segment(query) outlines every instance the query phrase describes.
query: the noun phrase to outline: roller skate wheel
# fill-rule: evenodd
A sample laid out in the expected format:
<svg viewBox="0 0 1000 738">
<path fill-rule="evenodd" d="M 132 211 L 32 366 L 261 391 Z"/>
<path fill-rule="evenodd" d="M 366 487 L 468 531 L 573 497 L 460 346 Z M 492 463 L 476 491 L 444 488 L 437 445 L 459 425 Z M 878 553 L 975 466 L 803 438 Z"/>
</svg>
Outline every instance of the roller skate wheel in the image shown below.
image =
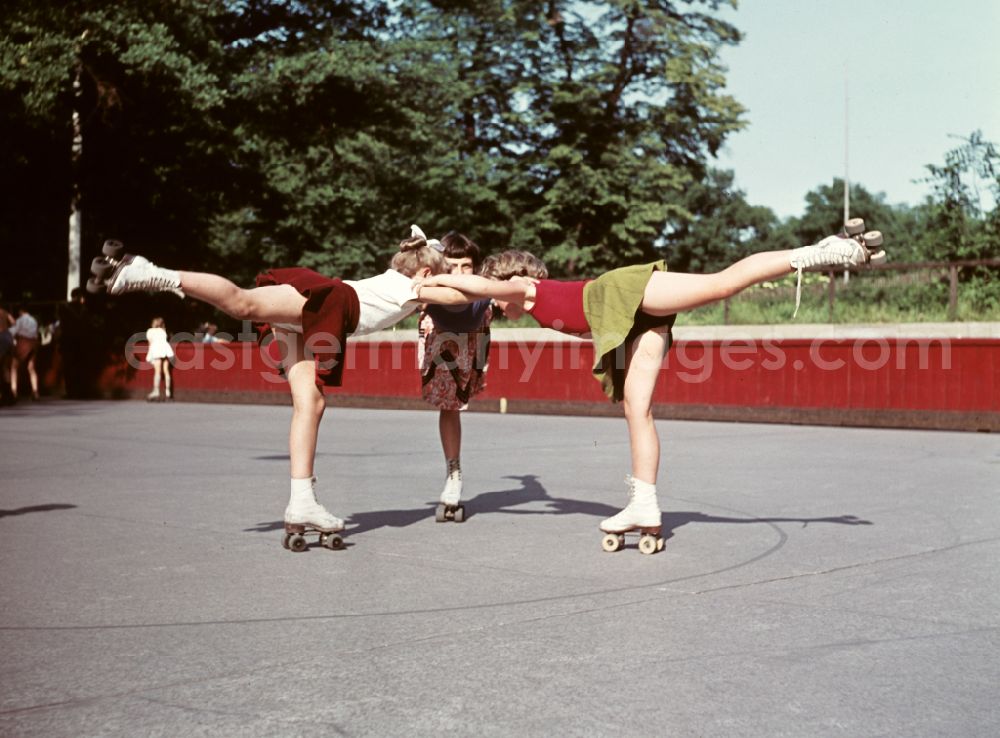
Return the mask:
<svg viewBox="0 0 1000 738">
<path fill-rule="evenodd" d="M 284 549 L 290 549 L 290 539 L 292 534 L 286 533 L 283 537 L 282 544 Z"/>
<path fill-rule="evenodd" d="M 321 544 L 325 547 L 331 550 L 338 550 L 343 548 L 343 541 L 342 537 L 335 533 L 330 533 L 321 535 Z"/>
<path fill-rule="evenodd" d="M 883 237 L 882 232 L 875 230 L 864 233 L 863 238 L 866 247 L 870 249 L 883 245 Z"/>
<path fill-rule="evenodd" d="M 621 549 L 624 544 L 624 535 L 620 534 L 608 533 L 602 538 L 602 548 L 608 552 L 615 552 Z"/>
<path fill-rule="evenodd" d="M 114 259 L 119 259 L 124 250 L 124 245 L 120 240 L 110 239 L 105 241 L 102 247 L 102 253 L 107 256 Z"/>
<path fill-rule="evenodd" d="M 93 278 L 89 278 L 86 285 L 87 292 L 92 294 L 96 294 L 102 292 L 106 286 L 102 283 Z"/>
<path fill-rule="evenodd" d="M 638 545 L 640 552 L 647 555 L 654 553 L 658 550 L 657 538 L 651 535 L 642 535 Z"/>
<path fill-rule="evenodd" d="M 92 262 L 90 271 L 96 280 L 103 281 L 113 271 L 113 266 L 103 257 L 95 257 Z"/>
<path fill-rule="evenodd" d="M 656 548 L 657 552 L 661 551 L 664 549 L 665 543 L 664 539 L 660 538 L 658 539 L 657 540 L 657 544 Z"/>
<path fill-rule="evenodd" d="M 463 505 L 459 505 L 454 508 L 453 515 L 454 522 L 461 523 L 465 521 L 465 509 Z"/>
<path fill-rule="evenodd" d="M 446 507 L 444 503 L 439 503 L 436 508 L 435 515 L 435 519 L 437 523 L 445 522 L 447 518 L 446 515 Z"/>
<path fill-rule="evenodd" d="M 305 537 L 299 534 L 292 534 L 289 538 L 288 545 L 289 543 L 289 549 L 295 552 L 301 552 L 305 550 L 307 546 L 307 543 Z"/>
<path fill-rule="evenodd" d="M 860 234 L 864 232 L 864 222 L 862 218 L 851 218 L 845 222 L 844 227 L 846 234 L 852 236 Z"/>
</svg>

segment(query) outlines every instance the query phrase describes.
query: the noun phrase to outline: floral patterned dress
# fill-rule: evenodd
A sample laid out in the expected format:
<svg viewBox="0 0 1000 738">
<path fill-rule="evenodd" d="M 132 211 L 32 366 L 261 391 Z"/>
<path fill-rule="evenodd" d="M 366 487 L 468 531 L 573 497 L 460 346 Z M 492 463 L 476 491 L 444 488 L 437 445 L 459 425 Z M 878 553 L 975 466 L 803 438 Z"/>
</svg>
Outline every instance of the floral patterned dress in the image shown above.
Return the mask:
<svg viewBox="0 0 1000 738">
<path fill-rule="evenodd" d="M 492 309 L 488 301 L 481 301 L 463 307 L 461 311 L 444 312 L 440 307 L 424 310 L 420 315 L 418 352 L 422 382 L 422 395 L 425 401 L 442 410 L 463 410 L 467 408 L 469 400 L 486 388 Z"/>
</svg>

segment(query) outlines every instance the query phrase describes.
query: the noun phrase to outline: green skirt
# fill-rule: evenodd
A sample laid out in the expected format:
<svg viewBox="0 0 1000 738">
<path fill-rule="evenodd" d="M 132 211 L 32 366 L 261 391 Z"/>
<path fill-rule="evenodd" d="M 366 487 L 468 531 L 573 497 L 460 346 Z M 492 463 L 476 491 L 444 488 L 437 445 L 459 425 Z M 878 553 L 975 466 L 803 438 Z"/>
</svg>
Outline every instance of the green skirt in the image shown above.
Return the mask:
<svg viewBox="0 0 1000 738">
<path fill-rule="evenodd" d="M 654 271 L 666 271 L 665 261 L 661 260 L 652 263 L 619 268 L 606 273 L 585 285 L 583 293 L 584 311 L 591 330 L 595 357 L 593 373 L 600 382 L 605 393 L 614 403 L 623 400 L 626 349 L 632 340 L 647 330 L 664 326 L 672 327 L 676 316 L 652 316 L 642 313 L 640 308 L 647 283 Z"/>
</svg>

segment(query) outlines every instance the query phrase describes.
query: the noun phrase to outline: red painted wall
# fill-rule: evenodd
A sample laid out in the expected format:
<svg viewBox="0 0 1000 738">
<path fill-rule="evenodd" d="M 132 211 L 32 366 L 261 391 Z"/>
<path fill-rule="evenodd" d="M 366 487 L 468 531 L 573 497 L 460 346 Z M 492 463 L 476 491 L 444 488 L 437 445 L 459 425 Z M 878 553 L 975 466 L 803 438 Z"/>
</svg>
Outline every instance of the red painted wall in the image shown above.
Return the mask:
<svg viewBox="0 0 1000 738">
<path fill-rule="evenodd" d="M 702 405 L 756 408 L 779 407 L 1000 413 L 1000 339 L 916 339 L 874 338 L 829 340 L 677 341 L 667 357 L 653 401 L 671 406 Z M 590 372 L 592 349 L 588 342 L 532 343 L 493 342 L 487 388 L 481 398 L 560 403 L 608 403 Z M 287 393 L 286 388 L 256 344 L 242 343 L 206 345 L 184 343 L 176 345 L 175 384 L 179 398 L 187 393 Z M 335 395 L 412 399 L 420 396 L 415 342 L 373 343 L 350 343 L 344 387 L 330 392 Z M 151 366 L 142 361 L 146 347 L 138 344 L 130 361 L 107 368 L 101 383 L 107 393 L 136 396 L 148 392 L 152 375 Z"/>
</svg>

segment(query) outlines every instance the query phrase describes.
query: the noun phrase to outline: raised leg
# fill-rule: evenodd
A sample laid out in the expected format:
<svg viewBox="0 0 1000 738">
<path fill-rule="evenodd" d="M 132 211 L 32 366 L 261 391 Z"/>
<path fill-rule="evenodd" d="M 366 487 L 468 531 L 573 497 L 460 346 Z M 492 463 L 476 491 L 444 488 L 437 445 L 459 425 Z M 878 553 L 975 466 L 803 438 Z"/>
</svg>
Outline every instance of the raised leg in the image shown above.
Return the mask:
<svg viewBox="0 0 1000 738">
<path fill-rule="evenodd" d="M 306 300 L 296 289 L 289 285 L 277 285 L 243 289 L 224 277 L 207 273 L 180 271 L 181 289 L 189 296 L 212 305 L 235 319 L 259 322 L 289 323 L 296 324 L 300 322 L 302 310 Z"/>
<path fill-rule="evenodd" d="M 788 275 L 792 272 L 791 259 L 793 251 L 784 250 L 757 253 L 744 258 L 720 272 L 705 275 L 673 272 L 654 272 L 647 285 L 642 304 L 642 311 L 650 315 L 659 316 L 672 315 L 725 299 L 755 284 Z"/>
<path fill-rule="evenodd" d="M 656 316 L 672 315 L 728 298 L 755 284 L 784 276 L 794 271 L 799 273 L 799 282 L 796 297 L 796 311 L 800 299 L 802 270 L 808 268 L 837 267 L 856 267 L 885 262 L 886 256 L 884 250 L 872 251 L 882 245 L 882 236 L 877 230 L 865 233 L 841 234 L 827 237 L 815 244 L 791 250 L 760 252 L 746 257 L 718 273 L 701 275 L 672 272 L 654 272 L 647 285 L 642 304 L 643 312 Z M 847 226 L 853 231 L 865 227 L 862 220 L 854 219 Z"/>
<path fill-rule="evenodd" d="M 289 285 L 276 285 L 244 290 L 224 277 L 208 273 L 173 270 L 157 266 L 142 256 L 122 254 L 124 248 L 119 242 L 107 242 L 104 248 L 104 256 L 95 258 L 91 268 L 94 278 L 88 282 L 88 290 L 95 292 L 104 289 L 112 296 L 136 291 L 171 292 L 183 297 L 187 295 L 210 304 L 236 319 L 280 323 L 299 323 L 305 298 Z"/>
</svg>

